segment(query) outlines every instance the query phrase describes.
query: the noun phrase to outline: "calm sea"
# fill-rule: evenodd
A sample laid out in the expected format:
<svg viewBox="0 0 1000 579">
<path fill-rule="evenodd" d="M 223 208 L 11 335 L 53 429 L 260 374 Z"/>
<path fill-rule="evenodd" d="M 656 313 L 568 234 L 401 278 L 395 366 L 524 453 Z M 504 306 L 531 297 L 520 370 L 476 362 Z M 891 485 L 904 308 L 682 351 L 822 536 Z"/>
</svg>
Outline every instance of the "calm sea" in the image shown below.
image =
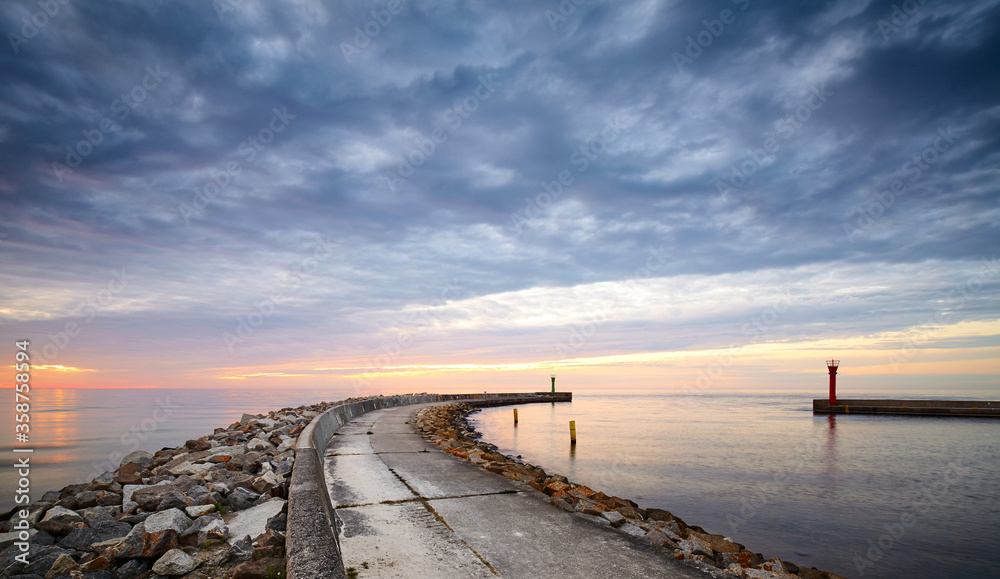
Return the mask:
<svg viewBox="0 0 1000 579">
<path fill-rule="evenodd" d="M 472 422 L 501 451 L 609 494 L 633 499 L 642 506 L 666 509 L 709 532 L 723 534 L 758 552 L 855 578 L 1000 578 L 1000 420 L 859 416 L 813 417 L 809 395 L 623 396 L 575 395 L 572 403 L 519 406 L 519 425 L 514 428 L 511 407 L 491 408 L 474 415 Z M 575 419 L 579 438 L 575 448 L 569 444 L 568 422 Z"/>
<path fill-rule="evenodd" d="M 1000 577 L 1000 431 L 1000 420 L 873 417 L 857 416 L 813 417 L 810 395 L 604 396 L 577 394 L 571 404 L 519 406 L 519 426 L 513 428 L 511 407 L 489 409 L 473 416 L 478 429 L 502 451 L 608 493 L 636 500 L 641 506 L 663 508 L 711 532 L 727 535 L 756 551 L 853 577 Z M 311 390 L 103 390 L 37 389 L 32 391 L 32 499 L 71 483 L 87 481 L 115 465 L 126 452 L 176 446 L 238 420 L 242 414 L 345 398 L 349 393 Z M 16 480 L 10 442 L 2 444 L 0 512 L 12 508 Z M 570 448 L 567 421 L 577 421 L 578 445 Z M 2 416 L 13 416 L 12 401 L 0 401 Z"/>
</svg>

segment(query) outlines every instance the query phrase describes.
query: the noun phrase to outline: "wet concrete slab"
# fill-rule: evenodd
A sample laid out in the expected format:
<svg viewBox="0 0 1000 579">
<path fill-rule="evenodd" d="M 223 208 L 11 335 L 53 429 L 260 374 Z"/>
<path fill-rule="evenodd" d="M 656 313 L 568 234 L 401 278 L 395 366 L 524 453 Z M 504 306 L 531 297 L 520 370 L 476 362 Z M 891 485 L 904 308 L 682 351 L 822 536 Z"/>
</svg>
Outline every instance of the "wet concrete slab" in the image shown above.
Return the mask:
<svg viewBox="0 0 1000 579">
<path fill-rule="evenodd" d="M 416 497 L 398 477 L 387 468 L 378 455 L 372 454 L 360 455 L 337 455 L 326 458 L 325 477 L 332 504 L 335 508 L 345 505 L 355 505 L 412 499 Z"/>
<path fill-rule="evenodd" d="M 367 435 L 342 435 L 332 437 L 326 451 L 326 456 L 335 455 L 366 454 L 373 454 L 376 452 L 373 448 L 371 442 L 371 437 Z"/>
<path fill-rule="evenodd" d="M 388 453 L 379 455 L 384 464 L 404 480 L 421 496 L 427 498 L 436 498 L 505 492 L 510 492 L 515 490 L 508 481 L 498 476 L 475 467 L 474 465 L 457 460 L 453 457 L 439 451 L 433 451 L 429 453 Z"/>
<path fill-rule="evenodd" d="M 414 412 L 427 405 L 382 410 L 373 425 L 360 427 L 350 422 L 345 428 L 371 430 L 374 434 L 364 437 L 374 454 L 346 452 L 365 448 L 361 442 L 336 440 L 360 436 L 334 436 L 325 459 L 328 489 L 334 504 L 337 532 L 345 567 L 355 567 L 363 577 L 602 577 L 684 579 L 712 576 L 676 562 L 663 550 L 553 506 L 545 496 L 444 453 L 424 441 L 409 423 Z"/>
<path fill-rule="evenodd" d="M 569 577 L 662 578 L 681 577 L 702 578 L 706 575 L 677 564 L 656 547 L 633 540 L 621 533 L 592 523 L 555 507 L 533 492 L 512 494 L 477 496 L 432 501 L 431 505 L 447 524 L 504 577 Z"/>
<path fill-rule="evenodd" d="M 495 576 L 462 539 L 450 530 L 420 503 L 374 505 L 337 510 L 339 536 L 345 567 L 357 568 L 361 577 L 388 578 L 444 577 L 451 578 L 491 578 Z"/>
<path fill-rule="evenodd" d="M 437 450 L 437 447 L 427 442 L 419 437 L 413 437 L 411 433 L 378 433 L 370 436 L 370 446 L 373 452 L 380 453 L 421 452 L 425 451 L 429 452 Z"/>
</svg>

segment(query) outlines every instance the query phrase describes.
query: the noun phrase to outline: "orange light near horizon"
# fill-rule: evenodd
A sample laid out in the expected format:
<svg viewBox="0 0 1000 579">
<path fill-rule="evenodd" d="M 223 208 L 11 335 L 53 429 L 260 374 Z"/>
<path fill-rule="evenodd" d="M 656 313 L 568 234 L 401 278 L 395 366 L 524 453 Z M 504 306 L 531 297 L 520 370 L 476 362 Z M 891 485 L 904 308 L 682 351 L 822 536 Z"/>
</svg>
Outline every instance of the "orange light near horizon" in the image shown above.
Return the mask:
<svg viewBox="0 0 1000 579">
<path fill-rule="evenodd" d="M 263 372 L 261 373 L 255 373 L 230 376 L 218 376 L 215 378 L 230 380 L 243 380 L 256 377 L 315 377 L 318 375 L 312 374 L 293 374 L 277 372 Z"/>
<path fill-rule="evenodd" d="M 32 371 L 46 371 L 69 372 L 96 372 L 97 370 L 93 369 L 81 368 L 58 365 L 35 365 L 31 367 Z M 12 364 L 11 368 L 15 368 Z"/>
</svg>

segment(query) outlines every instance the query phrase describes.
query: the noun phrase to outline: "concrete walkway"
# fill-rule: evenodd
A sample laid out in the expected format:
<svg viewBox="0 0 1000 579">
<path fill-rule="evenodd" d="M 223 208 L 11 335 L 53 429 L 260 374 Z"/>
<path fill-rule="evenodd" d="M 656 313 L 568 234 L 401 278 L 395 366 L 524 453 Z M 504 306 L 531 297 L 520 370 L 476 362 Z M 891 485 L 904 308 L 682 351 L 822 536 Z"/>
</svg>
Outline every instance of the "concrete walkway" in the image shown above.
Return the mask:
<svg viewBox="0 0 1000 579">
<path fill-rule="evenodd" d="M 442 452 L 422 438 L 409 423 L 413 414 L 428 404 L 372 411 L 342 426 L 327 448 L 325 462 L 326 482 L 336 515 L 338 537 L 345 567 L 358 569 L 360 579 L 375 577 L 421 578 L 426 577 L 470 578 L 523 577 L 705 578 L 710 576 L 675 561 L 659 549 L 551 505 L 543 494 L 509 481 Z"/>
</svg>

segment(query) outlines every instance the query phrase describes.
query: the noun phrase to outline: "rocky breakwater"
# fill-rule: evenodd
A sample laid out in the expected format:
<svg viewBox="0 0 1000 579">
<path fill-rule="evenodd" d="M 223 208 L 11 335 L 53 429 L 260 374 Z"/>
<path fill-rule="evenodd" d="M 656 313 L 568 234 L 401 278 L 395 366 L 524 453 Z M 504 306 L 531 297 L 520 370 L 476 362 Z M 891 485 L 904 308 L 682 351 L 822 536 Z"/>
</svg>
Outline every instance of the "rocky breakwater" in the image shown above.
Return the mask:
<svg viewBox="0 0 1000 579">
<path fill-rule="evenodd" d="M 690 525 L 668 511 L 654 508 L 642 508 L 634 501 L 609 495 L 570 481 L 565 476 L 547 473 L 542 469 L 499 453 L 496 447 L 478 440 L 479 436 L 468 424 L 466 417 L 479 408 L 466 404 L 452 404 L 423 409 L 415 416 L 414 425 L 425 438 L 456 457 L 470 461 L 489 471 L 502 476 L 522 486 L 544 493 L 552 504 L 598 524 L 612 527 L 623 533 L 664 548 L 667 554 L 721 577 L 735 577 L 743 579 L 843 579 L 840 575 L 811 568 L 807 569 L 777 558 L 766 558 L 721 535 L 709 533 L 699 526 Z"/>
<path fill-rule="evenodd" d="M 151 453 L 136 451 L 123 458 L 117 471 L 104 473 L 88 483 L 70 485 L 59 491 L 48 492 L 26 508 L 30 524 L 27 557 L 23 557 L 22 535 L 14 530 L 10 519 L 0 522 L 0 576 L 27 579 L 83 578 L 88 579 L 139 579 L 173 577 L 192 579 L 272 579 L 284 577 L 287 500 L 297 437 L 312 418 L 339 402 L 283 409 L 264 415 L 246 415 L 238 422 L 180 446 Z"/>
</svg>

